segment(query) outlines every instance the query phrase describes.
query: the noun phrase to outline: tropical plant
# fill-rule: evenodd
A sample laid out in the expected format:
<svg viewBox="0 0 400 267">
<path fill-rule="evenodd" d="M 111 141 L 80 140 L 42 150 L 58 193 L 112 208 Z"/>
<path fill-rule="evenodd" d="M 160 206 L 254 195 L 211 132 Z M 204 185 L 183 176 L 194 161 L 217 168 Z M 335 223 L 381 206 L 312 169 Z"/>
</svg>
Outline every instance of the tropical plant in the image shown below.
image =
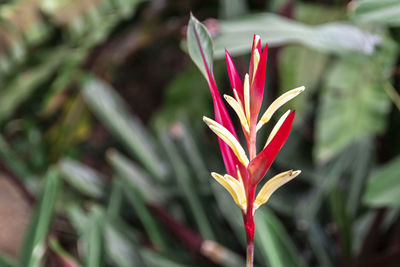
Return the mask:
<svg viewBox="0 0 400 267">
<path fill-rule="evenodd" d="M 260 109 L 265 110 L 278 96 L 302 84 L 308 90 L 285 105 L 296 113 L 290 136 L 268 171 L 271 177 L 288 169 L 301 170 L 301 175 L 269 198 L 267 204 L 255 212 L 255 266 L 396 266 L 400 262 L 399 239 L 399 121 L 399 4 L 397 0 L 374 0 L 256 1 L 229 0 L 213 1 L 136 1 L 128 0 L 70 1 L 1 1 L 0 10 L 0 171 L 0 210 L 16 209 L 4 188 L 18 188 L 27 209 L 33 214 L 19 255 L 1 251 L 0 266 L 244 266 L 246 238 L 240 212 L 229 194 L 209 175 L 209 170 L 225 174 L 224 162 L 217 156 L 219 143 L 199 118 L 213 116 L 211 99 L 202 75 L 185 55 L 184 32 L 190 10 L 205 24 L 214 42 L 213 69 L 215 82 L 222 94 L 231 94 L 224 58 L 226 47 L 230 52 L 239 77 L 244 77 L 251 59 L 249 41 L 256 32 L 269 47 L 264 98 Z M 273 126 L 284 113 L 279 110 L 258 133 L 259 140 L 267 140 Z M 13 224 L 3 225 L 15 216 L 2 214 L 0 228 L 11 232 Z M 234 128 L 241 128 L 240 120 L 232 120 Z M 235 116 L 235 110 L 227 108 L 228 115 Z"/>
</svg>

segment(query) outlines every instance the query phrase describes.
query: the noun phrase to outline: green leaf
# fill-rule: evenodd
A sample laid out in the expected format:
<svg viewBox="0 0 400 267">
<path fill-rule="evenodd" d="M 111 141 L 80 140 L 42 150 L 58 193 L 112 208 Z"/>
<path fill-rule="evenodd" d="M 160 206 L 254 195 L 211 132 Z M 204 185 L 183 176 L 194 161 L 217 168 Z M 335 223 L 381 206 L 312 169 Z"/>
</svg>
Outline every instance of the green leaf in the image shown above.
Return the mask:
<svg viewBox="0 0 400 267">
<path fill-rule="evenodd" d="M 213 68 L 213 44 L 209 33 L 206 27 L 201 23 L 191 14 L 187 30 L 187 46 L 189 54 L 192 60 L 202 73 L 206 80 L 209 80 L 209 75 L 211 75 Z"/>
<path fill-rule="evenodd" d="M 313 220 L 307 224 L 307 238 L 310 245 L 318 261 L 318 266 L 330 267 L 337 266 L 332 263 L 333 261 L 333 254 L 334 248 L 333 244 L 336 242 L 333 242 L 327 238 L 325 231 L 317 221 Z"/>
<path fill-rule="evenodd" d="M 84 227 L 85 229 L 82 237 L 84 242 L 85 252 L 85 262 L 86 262 L 85 266 L 90 267 L 99 267 L 103 265 L 102 255 L 103 251 L 103 237 L 102 233 L 104 225 L 103 226 L 104 218 L 104 214 L 103 210 L 99 207 L 96 206 L 92 208 L 89 214 L 89 219 L 88 223 Z"/>
<path fill-rule="evenodd" d="M 79 207 L 73 204 L 67 207 L 67 215 L 72 224 L 75 228 L 79 234 L 79 244 L 82 248 L 84 257 L 85 267 L 98 267 L 102 266 L 103 250 L 103 234 L 104 221 L 105 215 L 103 209 L 99 206 L 92 206 L 90 212 L 87 214 Z"/>
<path fill-rule="evenodd" d="M 205 114 L 209 112 L 210 96 L 208 90 L 190 90 L 195 85 L 201 88 L 205 88 L 207 85 L 202 76 L 194 65 L 171 80 L 164 92 L 164 95 L 162 105 L 152 118 L 152 124 L 159 128 L 165 127 L 183 117 L 191 120 L 195 126 L 199 125 L 203 126 L 203 121 L 197 119 L 202 117 Z"/>
<path fill-rule="evenodd" d="M 67 206 L 67 215 L 70 221 L 76 230 L 76 231 L 82 235 L 85 231 L 85 226 L 89 223 L 89 219 L 87 214 L 78 206 L 74 204 L 70 204 L 72 205 Z"/>
<path fill-rule="evenodd" d="M 378 0 L 380 1 L 372 0 L 358 0 L 356 1 L 352 1 L 352 4 L 350 6 L 351 16 L 355 21 L 364 23 L 377 24 L 392 26 L 400 26 L 400 2 L 397 0 Z"/>
<path fill-rule="evenodd" d="M 317 85 L 327 63 L 328 57 L 321 53 L 317 53 L 306 47 L 296 46 L 287 46 L 281 52 L 279 58 L 280 62 L 279 66 L 281 71 L 280 77 L 281 85 L 281 94 L 289 90 L 303 85 L 307 85 L 307 95 L 311 95 Z M 296 116 L 298 110 L 296 108 Z"/>
<path fill-rule="evenodd" d="M 353 146 L 357 154 L 353 157 L 357 159 L 351 166 L 351 175 L 349 181 L 347 196 L 347 210 L 349 214 L 352 218 L 356 217 L 359 206 L 363 188 L 371 168 L 371 162 L 375 152 L 374 147 L 374 143 L 372 138 L 365 138 L 358 140 Z"/>
<path fill-rule="evenodd" d="M 152 140 L 151 139 L 150 135 L 137 117 L 134 117 L 129 114 L 128 109 L 122 98 L 109 86 L 103 82 L 95 78 L 89 78 L 84 84 L 83 95 L 88 104 L 102 121 L 127 147 L 133 156 L 135 156 L 146 168 L 154 177 L 160 180 L 164 180 L 167 172 L 166 166 L 164 164 L 157 154 Z"/>
<path fill-rule="evenodd" d="M 260 34 L 263 43 L 267 42 L 271 46 L 279 46 L 285 44 L 301 44 L 322 52 L 326 52 L 340 54 L 357 52 L 366 54 L 370 54 L 374 52 L 375 46 L 380 40 L 379 36 L 367 33 L 350 24 L 337 22 L 324 24 L 319 26 L 311 26 L 268 13 L 261 13 L 230 21 L 221 21 L 219 35 L 215 37 L 214 41 L 215 47 L 214 53 L 216 58 L 223 58 L 225 47 L 233 55 L 245 54 L 249 52 L 251 48 L 251 41 L 254 33 Z"/>
<path fill-rule="evenodd" d="M 139 192 L 129 184 L 125 182 L 126 178 L 124 180 L 125 183 L 122 183 L 125 195 L 130 203 L 141 222 L 149 238 L 156 247 L 158 249 L 165 251 L 167 248 L 166 242 L 164 237 L 163 232 L 159 225 L 155 220 L 149 209 L 146 204 L 143 198 Z"/>
<path fill-rule="evenodd" d="M 352 163 L 358 155 L 354 147 L 350 145 L 338 154 L 338 156 L 328 162 L 318 169 L 314 176 L 314 187 L 312 191 L 298 203 L 296 209 L 301 220 L 302 220 L 310 224 L 317 220 L 318 211 L 320 210 L 325 198 L 339 182 L 341 177 L 345 174 L 348 169 L 353 167 Z"/>
<path fill-rule="evenodd" d="M 177 125 L 182 127 L 182 135 L 179 143 L 183 145 L 183 150 L 189 163 L 194 171 L 197 178 L 200 183 L 205 183 L 209 184 L 210 176 L 209 172 L 206 166 L 206 164 L 199 150 L 200 145 L 194 136 L 193 132 L 187 124 L 182 124 Z"/>
<path fill-rule="evenodd" d="M 0 92 L 0 121 L 2 121 L 10 116 L 20 104 L 30 96 L 49 76 L 53 74 L 59 65 L 64 60 L 65 56 L 63 49 L 55 49 L 50 53 L 43 55 L 42 56 L 43 63 L 38 66 L 32 67 L 20 72 L 12 79 L 8 83 L 3 85 L 3 88 Z"/>
<path fill-rule="evenodd" d="M 143 266 L 148 266 L 143 261 L 139 253 L 138 252 L 138 248 L 134 242 L 129 237 L 126 230 L 119 227 L 117 223 L 113 223 L 109 220 L 106 221 L 104 228 L 105 250 L 108 256 L 115 265 L 115 266 L 120 267 Z"/>
<path fill-rule="evenodd" d="M 242 219 L 242 214 L 240 208 L 236 205 L 227 191 L 219 184 L 215 181 L 209 181 L 213 184 L 211 186 L 218 205 L 221 211 L 227 222 L 231 227 L 237 238 L 241 241 L 241 245 L 245 248 L 245 233 L 243 224 Z M 233 252 L 227 248 L 226 249 L 225 255 L 221 259 L 220 265 L 228 267 L 236 267 L 245 265 L 245 261 L 237 254 Z M 225 235 L 231 233 L 231 232 L 226 231 L 218 234 L 222 234 L 224 243 L 231 245 L 231 243 L 234 239 Z"/>
<path fill-rule="evenodd" d="M 317 112 L 316 125 L 316 143 L 314 147 L 314 155 L 317 160 L 322 162 L 330 159 L 350 143 L 359 139 L 370 135 L 382 133 L 386 126 L 386 115 L 388 114 L 390 106 L 390 100 L 384 90 L 382 80 L 382 74 L 378 72 L 375 63 L 368 58 L 360 57 L 354 57 L 340 60 L 333 64 L 326 77 L 325 86 Z"/>
<path fill-rule="evenodd" d="M 41 199 L 39 204 L 35 211 L 33 218 L 27 231 L 26 237 L 24 241 L 24 245 L 22 249 L 20 261 L 21 266 L 34 267 L 42 266 L 43 257 L 46 251 L 46 237 L 49 230 L 50 229 L 51 219 L 53 215 L 53 211 L 59 190 L 60 180 L 58 172 L 54 169 L 50 169 L 45 178 L 45 184 Z"/>
<path fill-rule="evenodd" d="M 241 209 L 237 206 L 227 190 L 226 190 L 216 181 L 212 179 L 210 182 L 212 191 L 215 198 L 217 202 L 219 209 L 230 227 L 239 241 L 241 245 L 245 248 L 246 241 L 245 236 L 245 232 L 242 217 Z"/>
<path fill-rule="evenodd" d="M 151 183 L 151 177 L 138 166 L 118 152 L 114 150 L 109 150 L 107 153 L 107 158 L 117 173 L 119 181 L 113 183 L 119 183 L 122 190 L 125 194 L 129 202 L 136 212 L 152 242 L 161 249 L 166 250 L 166 244 L 161 230 L 151 214 L 151 213 L 146 205 L 149 204 L 161 203 L 164 201 L 163 192 L 157 188 L 155 184 Z"/>
<path fill-rule="evenodd" d="M 279 56 L 280 93 L 282 94 L 294 88 L 301 86 L 306 86 L 306 91 L 299 96 L 292 100 L 285 106 L 290 109 L 296 110 L 296 119 L 294 123 L 301 123 L 303 120 L 305 115 L 315 107 L 310 104 L 315 91 L 318 87 L 320 80 L 328 62 L 328 56 L 324 54 L 316 52 L 306 47 L 298 46 L 287 46 L 280 51 Z M 282 109 L 282 115 L 285 110 Z"/>
<path fill-rule="evenodd" d="M 206 213 L 205 207 L 202 204 L 195 186 L 193 182 L 194 180 L 185 162 L 182 157 L 179 153 L 173 141 L 169 135 L 165 130 L 164 132 L 160 133 L 160 138 L 168 157 L 171 162 L 171 166 L 173 167 L 177 183 L 189 206 L 198 228 L 200 232 L 205 239 L 215 240 L 214 234 Z"/>
<path fill-rule="evenodd" d="M 399 207 L 400 205 L 400 179 L 399 181 L 400 174 L 400 157 L 398 156 L 390 162 L 382 167 L 374 174 L 372 176 L 367 183 L 366 188 L 363 195 L 363 203 L 368 206 L 373 207 L 380 207 L 384 206 Z"/>
<path fill-rule="evenodd" d="M 151 267 L 189 267 L 189 265 L 186 265 L 176 262 L 161 254 L 148 249 L 142 249 L 141 253 L 143 258 L 144 258 L 147 265 Z"/>
<path fill-rule="evenodd" d="M 142 266 L 159 267 L 186 267 L 186 266 L 172 260 L 158 251 L 156 252 L 145 247 L 141 246 L 139 237 L 125 224 L 121 220 L 107 218 L 105 221 L 104 235 L 106 240 L 105 245 L 105 251 L 111 261 L 118 267 Z"/>
<path fill-rule="evenodd" d="M 134 13 L 137 8 L 138 4 L 143 3 L 141 2 L 145 2 L 148 0 L 113 0 L 111 1 L 116 8 L 119 13 L 125 18 L 131 18 L 133 13 Z"/>
<path fill-rule="evenodd" d="M 69 184 L 75 188 L 84 195 L 95 198 L 100 198 L 104 196 L 104 192 L 105 184 L 104 185 L 105 178 L 101 174 L 97 172 L 93 169 L 80 163 L 80 162 L 71 159 L 65 158 L 59 162 L 60 171 L 63 176 Z"/>
<path fill-rule="evenodd" d="M 13 171 L 20 177 L 25 181 L 26 180 L 27 180 L 34 175 L 29 171 L 29 170 L 26 163 L 18 157 L 17 153 L 10 147 L 2 135 L 0 133 L 0 156 L 12 170 Z"/>
<path fill-rule="evenodd" d="M 152 181 L 152 177 L 132 161 L 119 152 L 113 149 L 107 150 L 107 159 L 112 166 L 116 172 L 123 180 L 123 182 L 131 188 L 138 190 L 141 194 L 146 202 L 147 203 L 162 203 L 165 199 L 163 191 Z"/>
<path fill-rule="evenodd" d="M 118 217 L 120 213 L 123 201 L 123 190 L 122 185 L 120 181 L 114 177 L 113 178 L 111 184 L 111 190 L 108 201 L 107 208 L 107 217 L 113 219 Z"/>
<path fill-rule="evenodd" d="M 223 19 L 231 19 L 236 17 L 240 17 L 248 12 L 248 9 L 247 4 L 245 0 L 221 0 L 220 3 L 220 9 L 219 7 L 220 13 L 220 17 Z"/>
<path fill-rule="evenodd" d="M 352 222 L 349 215 L 348 211 L 346 208 L 344 197 L 341 191 L 337 188 L 331 191 L 329 202 L 332 216 L 339 230 L 340 234 L 340 240 L 342 252 L 346 258 L 352 258 Z"/>
<path fill-rule="evenodd" d="M 319 25 L 330 22 L 343 21 L 348 18 L 347 14 L 347 10 L 345 6 L 341 5 L 328 6 L 324 5 L 316 5 L 312 3 L 303 2 L 299 2 L 296 6 L 296 12 L 294 12 L 295 20 L 308 25 Z"/>
<path fill-rule="evenodd" d="M 296 118 L 294 123 L 298 124 L 302 122 L 306 114 L 313 111 L 314 106 L 310 104 L 316 90 L 320 89 L 320 83 L 324 75 L 328 62 L 329 56 L 325 53 L 318 52 L 308 47 L 300 45 L 290 45 L 282 47 L 279 53 L 279 82 L 281 94 L 289 90 L 304 85 L 307 91 L 289 102 L 286 106 L 291 109 L 296 111 Z M 326 7 L 310 4 L 299 3 L 296 5 L 295 20 L 304 23 L 315 25 L 345 19 L 346 15 L 345 10 L 341 8 Z M 278 115 L 283 115 L 284 111 L 281 111 Z"/>
<path fill-rule="evenodd" d="M 63 249 L 63 248 L 56 239 L 52 238 L 49 242 L 49 246 L 53 251 L 63 265 L 63 267 L 79 267 L 80 265 L 68 252 Z"/>
<path fill-rule="evenodd" d="M 5 267 L 17 267 L 17 264 L 10 259 L 5 255 L 1 255 L 0 253 L 0 266 Z"/>
<path fill-rule="evenodd" d="M 290 237 L 277 217 L 265 207 L 261 209 L 257 210 L 255 217 L 256 232 L 255 233 L 255 242 L 259 245 L 262 252 L 267 259 L 271 267 L 301 266 L 306 266 L 304 260 L 299 253 Z"/>
</svg>

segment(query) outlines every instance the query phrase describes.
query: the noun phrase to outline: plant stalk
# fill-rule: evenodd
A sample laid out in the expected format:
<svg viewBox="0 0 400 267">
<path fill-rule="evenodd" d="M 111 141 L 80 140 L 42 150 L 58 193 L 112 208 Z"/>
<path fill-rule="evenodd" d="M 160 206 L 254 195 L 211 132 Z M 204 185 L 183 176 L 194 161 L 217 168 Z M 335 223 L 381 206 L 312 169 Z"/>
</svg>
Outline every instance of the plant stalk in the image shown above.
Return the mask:
<svg viewBox="0 0 400 267">
<path fill-rule="evenodd" d="M 246 233 L 247 244 L 246 257 L 246 267 L 253 267 L 254 255 L 254 236 L 255 226 L 254 221 L 253 206 L 255 197 L 256 185 L 253 185 L 252 181 L 252 177 L 250 176 L 247 182 L 246 194 L 247 196 L 247 209 L 243 216 Z M 256 157 L 257 153 L 257 146 L 256 141 L 257 133 L 256 129 L 257 119 L 253 118 L 250 122 L 250 132 L 248 136 L 247 142 L 248 146 L 250 160 L 252 160 Z"/>
<path fill-rule="evenodd" d="M 246 267 L 251 267 L 253 266 L 254 254 L 254 234 L 255 228 L 253 211 L 253 207 L 255 191 L 255 186 L 251 185 L 248 190 L 248 197 L 247 210 L 245 215 L 244 213 L 244 221 L 246 233 L 247 244 L 246 263 Z"/>
<path fill-rule="evenodd" d="M 254 244 L 253 240 L 248 240 L 247 243 L 247 248 L 246 263 L 246 267 L 253 267 L 254 253 Z"/>
</svg>

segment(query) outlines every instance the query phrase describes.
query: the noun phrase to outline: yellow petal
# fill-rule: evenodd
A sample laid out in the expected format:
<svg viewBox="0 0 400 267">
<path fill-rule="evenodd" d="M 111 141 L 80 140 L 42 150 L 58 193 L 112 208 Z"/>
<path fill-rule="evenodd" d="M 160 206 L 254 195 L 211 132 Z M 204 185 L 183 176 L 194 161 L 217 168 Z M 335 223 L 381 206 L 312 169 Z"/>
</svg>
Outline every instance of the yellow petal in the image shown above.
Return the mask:
<svg viewBox="0 0 400 267">
<path fill-rule="evenodd" d="M 236 166 L 237 171 L 238 179 L 240 182 L 244 190 L 245 193 L 243 178 L 242 180 L 242 177 L 238 166 L 236 165 Z"/>
<path fill-rule="evenodd" d="M 234 96 L 236 100 L 240 105 L 243 109 L 243 105 L 239 97 L 236 89 L 235 88 L 233 89 L 234 95 Z"/>
<path fill-rule="evenodd" d="M 217 173 L 213 172 L 211 174 L 213 178 L 225 188 L 230 194 L 231 195 L 235 202 L 241 209 L 246 208 L 246 201 L 243 202 L 243 197 L 240 192 L 240 190 L 236 184 L 229 179 L 231 178 L 237 181 L 235 178 L 231 177 L 227 179 L 226 174 L 225 177 Z"/>
<path fill-rule="evenodd" d="M 283 123 L 286 119 L 289 114 L 290 114 L 290 110 L 288 110 L 285 114 L 284 113 L 275 125 L 272 130 L 268 138 L 264 147 L 265 148 L 270 142 L 276 134 L 277 132 L 280 128 Z"/>
<path fill-rule="evenodd" d="M 305 89 L 306 88 L 303 86 L 296 88 L 289 91 L 285 93 L 278 98 L 270 105 L 261 118 L 257 125 L 257 131 L 266 123 L 269 121 L 272 116 L 276 111 L 278 109 L 287 102 L 289 101 L 305 90 Z"/>
<path fill-rule="evenodd" d="M 259 52 L 257 48 L 256 47 L 253 51 L 252 55 L 253 57 L 253 66 L 252 81 L 254 81 L 254 79 L 258 66 L 260 60 L 260 56 Z"/>
<path fill-rule="evenodd" d="M 244 95 L 245 109 L 246 117 L 249 124 L 250 122 L 250 92 L 249 79 L 249 75 L 247 74 L 245 75 L 244 86 Z"/>
<path fill-rule="evenodd" d="M 249 161 L 245 152 L 243 148 L 235 137 L 224 127 L 215 121 L 206 117 L 203 117 L 203 120 L 215 134 L 223 140 L 232 150 L 236 156 L 243 165 L 247 167 L 249 163 Z"/>
<path fill-rule="evenodd" d="M 225 175 L 224 176 L 225 180 L 228 182 L 235 191 L 237 196 L 237 204 L 242 208 L 240 209 L 246 210 L 247 206 L 247 202 L 244 188 L 242 184 L 240 181 L 231 176 L 227 174 Z"/>
<path fill-rule="evenodd" d="M 233 108 L 237 115 L 243 127 L 248 134 L 249 132 L 249 126 L 246 119 L 242 106 L 232 97 L 227 95 L 224 95 L 224 97 L 231 107 Z"/>
<path fill-rule="evenodd" d="M 291 170 L 279 174 L 275 176 L 265 183 L 264 185 L 258 194 L 254 202 L 253 211 L 254 212 L 258 207 L 267 202 L 270 197 L 272 194 L 274 192 L 280 187 L 300 174 L 301 173 L 300 169 L 295 171 Z"/>
<path fill-rule="evenodd" d="M 211 174 L 214 179 L 219 183 L 230 193 L 232 197 L 235 201 L 237 204 L 238 202 L 238 197 L 236 191 L 232 188 L 231 184 L 226 181 L 225 177 L 217 173 L 213 172 Z"/>
</svg>

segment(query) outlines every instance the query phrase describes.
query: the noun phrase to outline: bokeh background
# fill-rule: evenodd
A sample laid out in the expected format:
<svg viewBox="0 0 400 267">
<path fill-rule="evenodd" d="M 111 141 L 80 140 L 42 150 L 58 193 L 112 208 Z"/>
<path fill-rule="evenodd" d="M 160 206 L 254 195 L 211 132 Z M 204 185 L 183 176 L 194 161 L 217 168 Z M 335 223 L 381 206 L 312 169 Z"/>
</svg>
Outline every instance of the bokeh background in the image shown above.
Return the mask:
<svg viewBox="0 0 400 267">
<path fill-rule="evenodd" d="M 296 110 L 295 123 L 288 141 L 268 173 L 268 177 L 289 169 L 302 169 L 301 175 L 275 193 L 267 204 L 256 212 L 256 265 L 276 267 L 303 266 L 400 266 L 400 94 L 400 1 L 396 0 L 219 0 L 0 0 L 0 266 L 122 267 L 135 266 L 175 267 L 190 266 L 244 266 L 245 238 L 240 212 L 226 191 L 211 178 L 210 171 L 224 172 L 216 138 L 205 128 L 201 118 L 213 114 L 211 98 L 206 82 L 185 52 L 185 28 L 191 12 L 207 26 L 214 40 L 215 76 L 221 93 L 232 94 L 224 60 L 224 47 L 231 52 L 241 76 L 247 71 L 253 33 L 260 34 L 263 42 L 269 42 L 268 69 L 264 107 L 286 90 L 305 85 L 307 90 L 280 110 L 281 114 L 288 108 Z M 259 134 L 260 140 L 268 135 L 269 126 Z"/>
</svg>

